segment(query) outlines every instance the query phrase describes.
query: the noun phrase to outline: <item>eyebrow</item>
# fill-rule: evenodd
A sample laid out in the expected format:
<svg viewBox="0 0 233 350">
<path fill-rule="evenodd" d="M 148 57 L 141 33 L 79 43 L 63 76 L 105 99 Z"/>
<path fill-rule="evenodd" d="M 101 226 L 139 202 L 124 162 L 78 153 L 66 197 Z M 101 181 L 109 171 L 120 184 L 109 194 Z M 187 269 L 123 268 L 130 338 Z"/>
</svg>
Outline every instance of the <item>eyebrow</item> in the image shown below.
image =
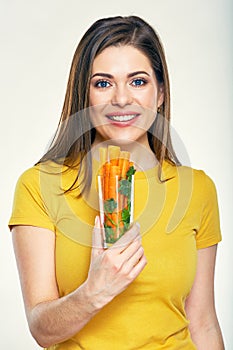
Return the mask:
<svg viewBox="0 0 233 350">
<path fill-rule="evenodd" d="M 105 77 L 110 79 L 114 78 L 113 75 L 106 73 L 98 72 L 91 76 L 91 79 L 97 76 Z M 145 71 L 137 71 L 135 72 L 130 73 L 126 76 L 129 78 L 130 78 L 136 75 L 140 74 L 144 74 L 148 76 L 150 76 L 149 73 L 148 73 Z"/>
</svg>

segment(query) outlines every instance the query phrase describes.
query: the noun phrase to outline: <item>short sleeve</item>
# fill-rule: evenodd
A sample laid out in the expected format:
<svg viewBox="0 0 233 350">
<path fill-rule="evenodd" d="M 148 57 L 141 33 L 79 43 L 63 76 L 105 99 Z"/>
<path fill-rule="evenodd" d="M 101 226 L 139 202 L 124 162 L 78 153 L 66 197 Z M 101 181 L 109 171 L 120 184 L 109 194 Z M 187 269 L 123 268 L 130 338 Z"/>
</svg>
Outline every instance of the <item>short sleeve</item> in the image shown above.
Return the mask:
<svg viewBox="0 0 233 350">
<path fill-rule="evenodd" d="M 54 231 L 54 225 L 52 220 L 49 215 L 41 195 L 40 190 L 40 185 L 39 168 L 33 167 L 24 172 L 19 178 L 16 185 L 14 196 L 12 212 L 8 225 L 10 230 L 13 225 L 25 225 L 36 226 L 49 229 Z"/>
<path fill-rule="evenodd" d="M 202 171 L 200 171 L 202 186 L 199 194 L 201 209 L 200 225 L 197 231 L 196 238 L 197 249 L 208 247 L 212 245 L 216 244 L 222 240 L 220 225 L 219 211 L 217 195 L 216 188 L 214 183 L 211 178 Z"/>
</svg>

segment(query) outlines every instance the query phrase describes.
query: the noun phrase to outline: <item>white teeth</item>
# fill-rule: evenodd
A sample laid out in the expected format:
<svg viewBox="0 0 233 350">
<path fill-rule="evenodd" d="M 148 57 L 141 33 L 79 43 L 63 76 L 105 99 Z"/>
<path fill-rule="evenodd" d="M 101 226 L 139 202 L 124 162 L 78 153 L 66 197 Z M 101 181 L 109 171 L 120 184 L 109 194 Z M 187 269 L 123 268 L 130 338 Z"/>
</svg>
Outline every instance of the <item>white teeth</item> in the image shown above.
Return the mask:
<svg viewBox="0 0 233 350">
<path fill-rule="evenodd" d="M 108 116 L 109 119 L 116 121 L 122 122 L 131 120 L 137 116 L 135 113 L 134 115 L 114 116 Z"/>
</svg>

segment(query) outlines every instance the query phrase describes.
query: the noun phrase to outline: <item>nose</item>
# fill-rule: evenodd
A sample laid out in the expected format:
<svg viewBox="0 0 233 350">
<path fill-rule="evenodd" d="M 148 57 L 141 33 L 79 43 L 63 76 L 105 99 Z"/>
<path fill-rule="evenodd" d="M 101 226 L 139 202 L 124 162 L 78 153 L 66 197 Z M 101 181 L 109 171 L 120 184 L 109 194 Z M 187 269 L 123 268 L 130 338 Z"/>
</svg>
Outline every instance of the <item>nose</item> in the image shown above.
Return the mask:
<svg viewBox="0 0 233 350">
<path fill-rule="evenodd" d="M 127 105 L 132 103 L 133 99 L 131 92 L 130 92 L 128 87 L 126 85 L 122 84 L 122 85 L 115 86 L 114 91 L 112 98 L 112 105 L 117 105 L 121 107 L 123 107 Z"/>
</svg>

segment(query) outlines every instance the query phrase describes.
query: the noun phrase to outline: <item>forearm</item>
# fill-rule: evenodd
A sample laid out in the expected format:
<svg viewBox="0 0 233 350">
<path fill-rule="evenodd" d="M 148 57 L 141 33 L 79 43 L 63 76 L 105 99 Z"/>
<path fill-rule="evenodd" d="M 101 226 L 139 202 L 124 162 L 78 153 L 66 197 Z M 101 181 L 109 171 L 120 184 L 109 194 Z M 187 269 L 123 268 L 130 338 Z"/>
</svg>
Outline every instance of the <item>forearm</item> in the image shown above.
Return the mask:
<svg viewBox="0 0 233 350">
<path fill-rule="evenodd" d="M 223 350 L 225 349 L 221 332 L 220 328 L 218 323 L 215 323 L 215 324 L 203 326 L 195 330 L 190 329 L 192 339 L 197 348 L 197 350 L 204 350 L 208 349 L 215 350 Z"/>
<path fill-rule="evenodd" d="M 26 227 L 18 229 L 17 233 L 14 237 L 15 241 L 15 250 L 18 261 L 18 264 L 27 317 L 30 330 L 36 341 L 43 347 L 48 347 L 54 344 L 62 342 L 72 337 L 77 333 L 107 304 L 117 295 L 126 289 L 142 271 L 147 263 L 141 243 L 141 237 L 139 233 L 139 227 L 135 224 L 116 242 L 114 246 L 106 250 L 102 248 L 102 237 L 100 229 L 100 223 L 98 218 L 97 225 L 93 232 L 93 246 L 91 256 L 91 260 L 87 280 L 78 288 L 73 292 L 63 297 L 59 298 L 55 276 L 54 255 L 55 240 L 50 231 L 46 231 L 40 228 L 35 229 Z M 33 230 L 41 234 L 31 234 Z M 43 259 L 40 258 L 43 252 Z"/>
<path fill-rule="evenodd" d="M 100 306 L 96 306 L 97 304 L 90 293 L 85 283 L 76 290 L 68 295 L 61 298 L 50 301 L 43 302 L 38 304 L 31 310 L 27 314 L 30 330 L 33 336 L 40 346 L 44 347 L 48 347 L 54 344 L 67 340 L 83 328 L 101 308 Z"/>
</svg>

